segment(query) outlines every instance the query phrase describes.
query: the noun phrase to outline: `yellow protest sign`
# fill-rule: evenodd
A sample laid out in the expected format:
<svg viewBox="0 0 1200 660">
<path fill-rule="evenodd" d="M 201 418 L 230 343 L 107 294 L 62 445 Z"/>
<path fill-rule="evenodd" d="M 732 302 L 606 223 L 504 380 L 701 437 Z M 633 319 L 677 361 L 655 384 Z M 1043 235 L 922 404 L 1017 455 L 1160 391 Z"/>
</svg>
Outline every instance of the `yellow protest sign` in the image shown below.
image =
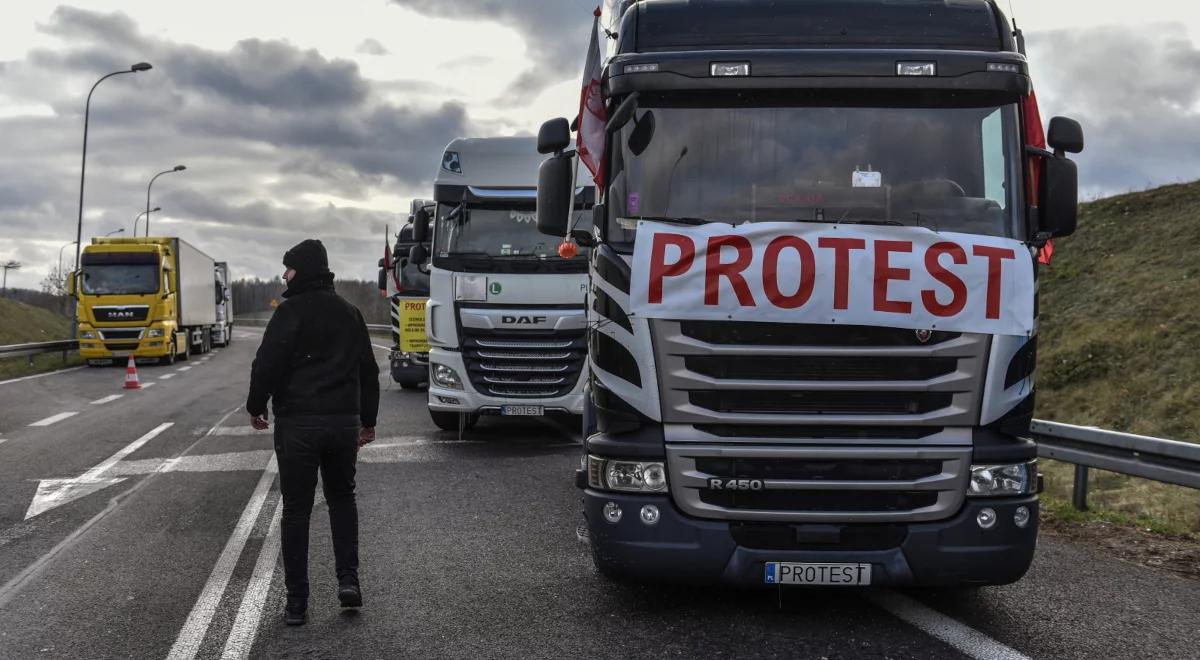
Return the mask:
<svg viewBox="0 0 1200 660">
<path fill-rule="evenodd" d="M 398 304 L 399 310 L 400 350 L 407 352 L 428 353 L 430 349 L 425 327 L 426 309 L 427 298 L 398 298 Z"/>
</svg>

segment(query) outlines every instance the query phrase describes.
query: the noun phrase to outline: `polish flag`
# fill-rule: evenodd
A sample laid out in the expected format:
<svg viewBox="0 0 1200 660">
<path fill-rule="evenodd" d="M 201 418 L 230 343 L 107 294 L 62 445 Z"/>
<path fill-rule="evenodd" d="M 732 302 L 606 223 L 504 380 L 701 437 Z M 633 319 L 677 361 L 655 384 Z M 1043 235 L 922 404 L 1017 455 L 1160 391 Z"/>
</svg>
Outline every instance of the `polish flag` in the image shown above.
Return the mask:
<svg viewBox="0 0 1200 660">
<path fill-rule="evenodd" d="M 602 92 L 602 56 L 599 38 L 599 23 L 601 11 L 598 6 L 594 12 L 594 19 L 589 48 L 582 79 L 577 141 L 577 150 L 580 160 L 591 172 L 597 188 L 603 189 L 605 183 L 602 166 L 605 155 L 605 130 L 608 118 L 608 114 Z"/>
</svg>

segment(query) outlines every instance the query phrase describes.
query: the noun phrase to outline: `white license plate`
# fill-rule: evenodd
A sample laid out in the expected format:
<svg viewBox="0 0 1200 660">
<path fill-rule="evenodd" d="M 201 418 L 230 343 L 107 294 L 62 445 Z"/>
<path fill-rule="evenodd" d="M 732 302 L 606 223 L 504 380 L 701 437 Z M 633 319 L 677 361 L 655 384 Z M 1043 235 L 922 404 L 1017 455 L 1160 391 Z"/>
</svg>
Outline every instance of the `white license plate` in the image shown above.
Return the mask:
<svg viewBox="0 0 1200 660">
<path fill-rule="evenodd" d="M 121 350 L 117 351 L 112 351 L 113 358 L 126 358 L 133 352 L 129 350 Z"/>
<path fill-rule="evenodd" d="M 544 416 L 545 412 L 544 406 L 538 405 L 501 405 L 501 416 Z"/>
<path fill-rule="evenodd" d="M 836 586 L 861 586 L 871 584 L 872 564 L 800 563 L 766 562 L 764 580 L 766 584 L 782 584 Z"/>
</svg>

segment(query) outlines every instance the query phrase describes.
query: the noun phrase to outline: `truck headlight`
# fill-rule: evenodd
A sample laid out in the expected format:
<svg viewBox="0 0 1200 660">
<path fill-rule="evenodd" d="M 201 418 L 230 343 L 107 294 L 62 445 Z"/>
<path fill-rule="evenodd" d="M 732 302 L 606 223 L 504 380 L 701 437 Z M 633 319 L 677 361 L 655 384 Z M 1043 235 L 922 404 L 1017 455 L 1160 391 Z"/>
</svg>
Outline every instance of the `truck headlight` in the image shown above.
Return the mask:
<svg viewBox="0 0 1200 660">
<path fill-rule="evenodd" d="M 435 385 L 449 389 L 460 390 L 464 389 L 460 378 L 456 372 L 451 368 L 447 366 L 439 364 L 433 364 L 431 367 L 431 376 Z"/>
<path fill-rule="evenodd" d="M 596 489 L 629 492 L 661 492 L 667 489 L 667 479 L 665 465 L 661 462 L 611 460 L 589 455 L 587 459 L 588 465 L 587 469 L 589 486 Z"/>
<path fill-rule="evenodd" d="M 90 330 L 80 331 L 79 339 L 96 339 L 96 333 Z"/>
<path fill-rule="evenodd" d="M 158 338 L 163 337 L 164 331 L 160 328 L 152 328 L 147 331 L 146 337 L 151 338 Z"/>
<path fill-rule="evenodd" d="M 973 497 L 1000 497 L 1032 494 L 1037 491 L 1037 462 L 1036 460 L 1022 463 L 1003 465 L 986 465 L 972 466 L 967 495 Z"/>
</svg>

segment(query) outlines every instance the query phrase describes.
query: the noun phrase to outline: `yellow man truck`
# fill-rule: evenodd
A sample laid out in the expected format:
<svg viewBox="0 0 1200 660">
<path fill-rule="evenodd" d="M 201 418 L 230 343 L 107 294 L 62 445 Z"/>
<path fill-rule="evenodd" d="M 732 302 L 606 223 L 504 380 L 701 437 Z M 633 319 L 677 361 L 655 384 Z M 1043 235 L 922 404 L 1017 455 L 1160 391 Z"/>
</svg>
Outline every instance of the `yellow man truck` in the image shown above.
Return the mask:
<svg viewBox="0 0 1200 660">
<path fill-rule="evenodd" d="M 70 292 L 78 299 L 78 334 L 81 356 L 91 366 L 125 361 L 131 354 L 140 363 L 154 361 L 170 365 L 177 359 L 187 360 L 190 355 L 209 351 L 212 345 L 212 329 L 217 320 L 214 296 L 214 260 L 182 239 L 167 237 L 139 237 L 135 238 L 95 238 L 82 252 L 79 271 L 70 279 Z"/>
</svg>

